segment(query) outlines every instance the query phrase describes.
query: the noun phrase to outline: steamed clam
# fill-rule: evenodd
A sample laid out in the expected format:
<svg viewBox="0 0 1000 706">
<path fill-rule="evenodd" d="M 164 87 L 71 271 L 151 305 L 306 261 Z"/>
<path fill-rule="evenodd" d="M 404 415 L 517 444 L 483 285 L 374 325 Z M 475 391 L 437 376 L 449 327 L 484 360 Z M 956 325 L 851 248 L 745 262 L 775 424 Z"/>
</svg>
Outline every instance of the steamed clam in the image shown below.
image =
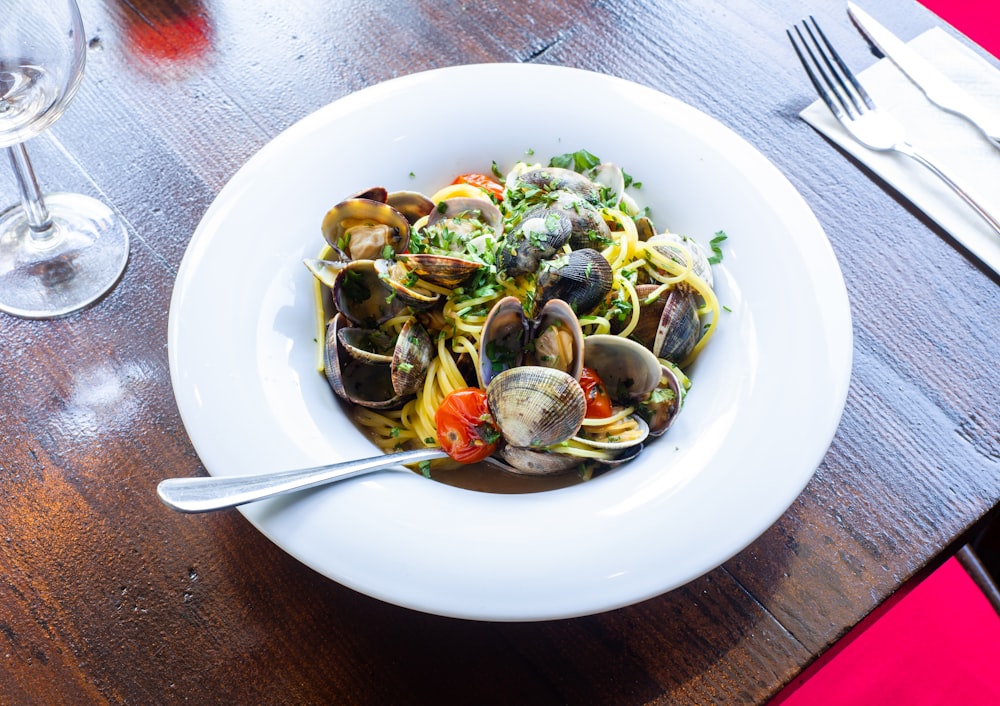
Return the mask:
<svg viewBox="0 0 1000 706">
<path fill-rule="evenodd" d="M 572 233 L 572 224 L 569 217 L 557 210 L 544 209 L 526 214 L 514 229 L 509 232 L 500 251 L 501 264 L 504 272 L 510 276 L 524 275 L 536 271 L 540 262 L 553 256 L 568 242 Z"/>
<path fill-rule="evenodd" d="M 678 364 L 685 361 L 702 336 L 702 328 L 695 295 L 690 289 L 680 286 L 669 291 L 659 321 L 652 349 L 657 356 Z"/>
<path fill-rule="evenodd" d="M 351 326 L 341 313 L 331 320 L 327 330 L 325 372 L 332 389 L 342 398 L 357 405 L 373 409 L 387 409 L 399 406 L 402 401 L 414 395 L 422 388 L 434 349 L 429 336 L 422 324 L 411 318 L 394 337 L 379 329 L 364 329 Z"/>
<path fill-rule="evenodd" d="M 522 304 L 517 297 L 510 296 L 497 301 L 483 326 L 479 350 L 480 381 L 486 386 L 503 371 L 525 365 L 553 368 L 579 379 L 583 364 L 583 336 L 578 319 L 570 307 L 562 300 L 552 300 L 543 307 L 536 318 L 530 319 L 525 315 Z"/>
<path fill-rule="evenodd" d="M 351 198 L 337 204 L 326 213 L 321 228 L 324 237 L 330 245 L 345 253 L 353 260 L 378 258 L 405 251 L 409 242 L 410 224 L 401 213 L 386 203 L 366 198 Z"/>
<path fill-rule="evenodd" d="M 539 167 L 530 169 L 519 174 L 514 184 L 514 188 L 523 192 L 535 190 L 540 190 L 544 192 L 561 191 L 566 191 L 576 194 L 592 204 L 601 205 L 602 193 L 601 185 L 581 174 L 570 169 L 558 167 Z"/>
<path fill-rule="evenodd" d="M 535 305 L 541 306 L 550 301 L 562 300 L 568 303 L 578 315 L 588 314 L 603 301 L 612 289 L 614 276 L 613 270 L 607 260 L 596 250 L 588 248 L 572 251 L 558 258 L 547 261 L 540 267 L 536 284 Z"/>
<path fill-rule="evenodd" d="M 484 236 L 499 238 L 503 232 L 503 217 L 497 206 L 485 198 L 457 197 L 440 201 L 428 215 L 424 227 L 425 236 L 433 246 L 446 250 L 463 251 L 468 241 Z"/>
<path fill-rule="evenodd" d="M 487 385 L 487 397 L 490 411 L 504 440 L 511 446 L 540 449 L 564 442 L 576 434 L 585 416 L 586 402 L 582 388 L 571 375 L 556 369 L 537 366 L 522 366 L 502 371 Z"/>
<path fill-rule="evenodd" d="M 636 412 L 636 407 L 653 393 L 661 381 L 661 364 L 650 351 L 634 341 L 612 335 L 595 335 L 584 340 L 583 363 L 604 379 L 616 406 L 607 418 L 587 418 L 587 399 L 578 377 L 558 369 L 529 364 L 509 368 L 497 373 L 489 381 L 486 388 L 489 407 L 504 442 L 499 451 L 503 459 L 519 473 L 548 475 L 567 472 L 591 463 L 611 464 L 636 454 L 651 432 L 649 423 Z M 498 321 L 513 313 L 506 307 L 496 312 Z"/>
<path fill-rule="evenodd" d="M 550 475 L 617 465 L 636 457 L 649 440 L 664 433 L 678 416 L 689 381 L 678 367 L 696 355 L 719 318 L 710 259 L 695 240 L 656 229 L 648 212 L 643 212 L 630 195 L 632 180 L 617 165 L 601 162 L 588 153 L 567 167 L 520 163 L 508 172 L 500 190 L 447 186 L 432 195 L 373 187 L 340 200 L 323 218 L 324 252 L 305 263 L 316 278 L 324 325 L 322 367 L 334 392 L 350 403 L 376 411 L 357 416 L 381 424 L 388 450 L 390 433 L 407 424 L 408 445 L 434 443 L 436 427 L 423 426 L 428 410 L 442 410 L 451 390 L 474 388 L 482 405 L 471 418 L 492 427 L 487 452 L 521 474 Z"/>
<path fill-rule="evenodd" d="M 392 288 L 381 275 L 375 260 L 361 259 L 353 260 L 343 267 L 335 277 L 332 289 L 333 297 L 337 310 L 353 323 L 366 328 L 375 328 L 384 322 L 401 313 L 407 305 L 402 299 L 395 296 Z"/>
<path fill-rule="evenodd" d="M 405 253 L 396 255 L 396 260 L 404 265 L 412 272 L 425 281 L 448 288 L 453 288 L 460 284 L 477 271 L 484 267 L 482 262 L 457 256 L 432 253 Z"/>
</svg>

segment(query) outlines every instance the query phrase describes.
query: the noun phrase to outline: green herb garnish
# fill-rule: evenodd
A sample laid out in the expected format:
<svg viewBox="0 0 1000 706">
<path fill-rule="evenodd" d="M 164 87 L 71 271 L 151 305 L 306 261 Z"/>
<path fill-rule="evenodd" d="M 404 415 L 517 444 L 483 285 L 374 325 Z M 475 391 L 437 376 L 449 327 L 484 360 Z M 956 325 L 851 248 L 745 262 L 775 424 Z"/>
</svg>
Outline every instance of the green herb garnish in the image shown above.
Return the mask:
<svg viewBox="0 0 1000 706">
<path fill-rule="evenodd" d="M 721 262 L 723 258 L 723 254 L 720 246 L 728 237 L 725 232 L 720 230 L 715 233 L 715 237 L 710 240 L 710 247 L 713 254 L 708 258 L 708 262 L 713 265 Z"/>
<path fill-rule="evenodd" d="M 551 159 L 549 163 L 549 167 L 555 167 L 571 169 L 581 173 L 593 168 L 600 164 L 601 160 L 596 156 L 583 148 L 574 152 L 556 156 Z"/>
</svg>

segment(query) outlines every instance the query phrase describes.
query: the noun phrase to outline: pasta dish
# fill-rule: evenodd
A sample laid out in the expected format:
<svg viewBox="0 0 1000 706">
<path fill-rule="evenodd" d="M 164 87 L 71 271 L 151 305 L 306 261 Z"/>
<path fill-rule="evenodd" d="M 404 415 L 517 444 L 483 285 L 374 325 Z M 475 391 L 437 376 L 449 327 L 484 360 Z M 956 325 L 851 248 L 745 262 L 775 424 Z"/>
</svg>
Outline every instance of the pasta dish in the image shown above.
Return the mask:
<svg viewBox="0 0 1000 706">
<path fill-rule="evenodd" d="M 553 158 L 546 164 L 519 161 L 509 171 L 462 175 L 433 194 L 373 188 L 348 197 L 330 209 L 321 223 L 325 244 L 318 257 L 305 262 L 315 276 L 319 368 L 337 395 L 351 404 L 354 417 L 384 451 L 438 445 L 463 464 L 493 457 L 518 474 L 546 475 L 576 471 L 585 476 L 635 457 L 650 439 L 664 434 L 679 413 L 690 382 L 683 371 L 709 342 L 721 319 L 721 309 L 713 288 L 712 266 L 721 256 L 719 231 L 705 249 L 695 239 L 656 228 L 648 208 L 641 208 L 634 197 L 642 186 L 617 166 L 582 150 Z"/>
</svg>

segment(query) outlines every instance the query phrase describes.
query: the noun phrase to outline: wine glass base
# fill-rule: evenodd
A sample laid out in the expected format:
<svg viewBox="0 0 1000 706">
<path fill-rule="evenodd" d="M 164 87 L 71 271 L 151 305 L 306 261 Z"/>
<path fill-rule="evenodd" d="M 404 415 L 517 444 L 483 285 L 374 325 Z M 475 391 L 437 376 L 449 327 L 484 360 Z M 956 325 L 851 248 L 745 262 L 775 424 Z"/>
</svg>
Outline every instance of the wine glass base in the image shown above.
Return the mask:
<svg viewBox="0 0 1000 706">
<path fill-rule="evenodd" d="M 53 193 L 45 196 L 45 203 L 54 227 L 41 239 L 31 231 L 21 206 L 17 206 L 0 213 L 0 310 L 23 318 L 44 319 L 63 316 L 92 304 L 115 285 L 124 270 L 128 257 L 128 234 L 121 219 L 101 201 L 81 194 Z"/>
</svg>

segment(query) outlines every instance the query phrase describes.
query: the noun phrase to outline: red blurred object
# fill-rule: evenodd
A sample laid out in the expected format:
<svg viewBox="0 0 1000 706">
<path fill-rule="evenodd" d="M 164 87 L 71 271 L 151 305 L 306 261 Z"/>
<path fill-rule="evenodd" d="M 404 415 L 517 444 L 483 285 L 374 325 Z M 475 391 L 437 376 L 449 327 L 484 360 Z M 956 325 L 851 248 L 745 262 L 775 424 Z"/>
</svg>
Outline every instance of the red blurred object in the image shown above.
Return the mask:
<svg viewBox="0 0 1000 706">
<path fill-rule="evenodd" d="M 202 0 L 171 0 L 167 2 L 156 0 L 118 0 L 115 16 L 123 28 L 126 52 L 145 73 L 168 80 L 180 78 L 196 71 L 211 54 L 213 39 L 213 27 Z"/>
<path fill-rule="evenodd" d="M 992 706 L 1000 703 L 1000 615 L 956 558 L 951 558 L 873 623 L 846 638 L 847 645 L 798 687 L 790 686 L 772 702 L 772 706 L 876 706 L 902 704 L 909 706 Z"/>
<path fill-rule="evenodd" d="M 995 0 L 919 0 L 921 4 L 928 8 L 948 23 L 995 56 L 1000 58 L 1000 3 Z"/>
<path fill-rule="evenodd" d="M 136 52 L 149 58 L 171 61 L 181 61 L 200 57 L 210 48 L 211 44 L 209 23 L 204 16 L 196 14 L 174 17 L 160 24 L 152 25 L 139 21 L 129 26 L 129 36 L 133 43 Z"/>
</svg>

